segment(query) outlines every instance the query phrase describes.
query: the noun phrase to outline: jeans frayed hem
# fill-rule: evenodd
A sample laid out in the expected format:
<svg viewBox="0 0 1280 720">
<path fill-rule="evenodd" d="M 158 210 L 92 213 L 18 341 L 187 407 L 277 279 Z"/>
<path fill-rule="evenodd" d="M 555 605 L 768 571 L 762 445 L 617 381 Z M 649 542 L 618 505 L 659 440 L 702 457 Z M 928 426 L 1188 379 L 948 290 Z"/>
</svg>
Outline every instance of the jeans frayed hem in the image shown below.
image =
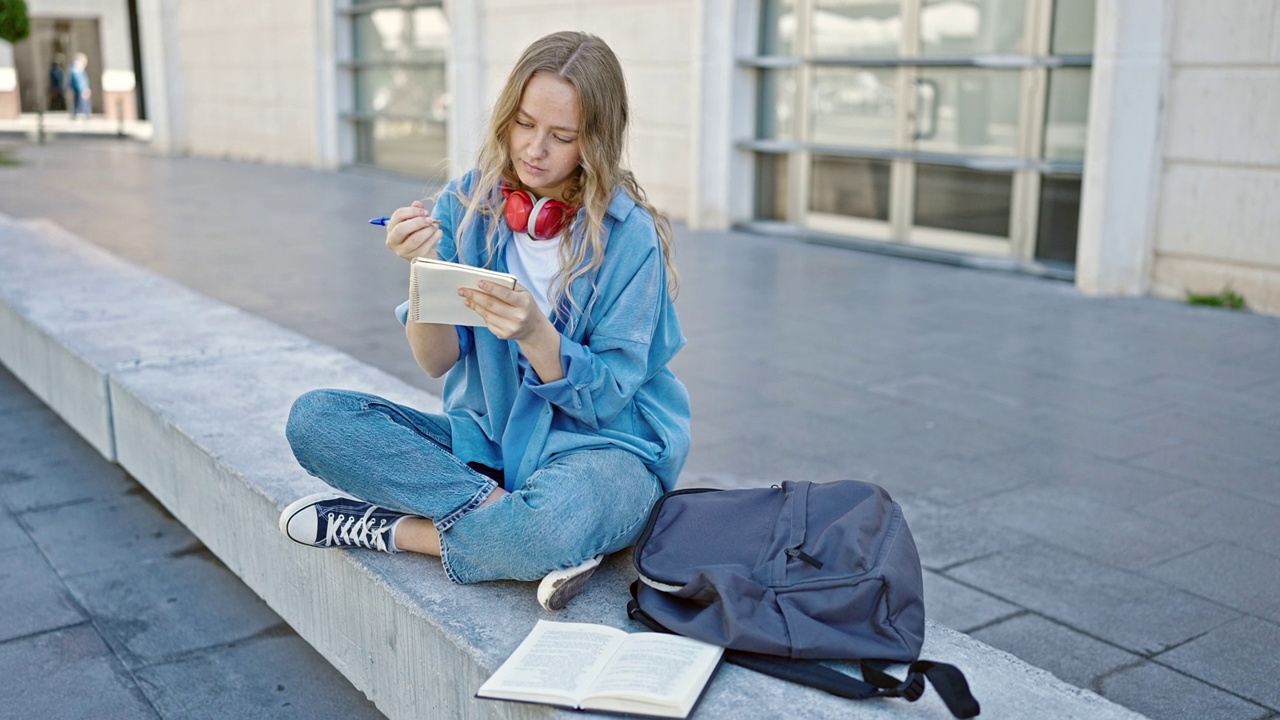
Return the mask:
<svg viewBox="0 0 1280 720">
<path fill-rule="evenodd" d="M 481 506 L 496 489 L 498 485 L 490 479 L 462 506 L 443 517 L 433 521 L 438 532 L 442 535 L 459 520 L 468 513 Z"/>
<path fill-rule="evenodd" d="M 455 584 L 465 584 L 452 568 L 449 558 L 449 551 L 448 546 L 442 534 L 440 538 L 440 548 L 441 552 L 440 559 L 444 570 L 449 581 Z"/>
<path fill-rule="evenodd" d="M 448 579 L 455 584 L 466 584 L 453 569 L 449 557 L 449 546 L 445 533 L 454 524 L 470 512 L 481 506 L 498 487 L 494 481 L 489 480 L 470 500 L 461 507 L 443 518 L 433 521 L 438 533 L 441 554 L 440 559 Z"/>
</svg>

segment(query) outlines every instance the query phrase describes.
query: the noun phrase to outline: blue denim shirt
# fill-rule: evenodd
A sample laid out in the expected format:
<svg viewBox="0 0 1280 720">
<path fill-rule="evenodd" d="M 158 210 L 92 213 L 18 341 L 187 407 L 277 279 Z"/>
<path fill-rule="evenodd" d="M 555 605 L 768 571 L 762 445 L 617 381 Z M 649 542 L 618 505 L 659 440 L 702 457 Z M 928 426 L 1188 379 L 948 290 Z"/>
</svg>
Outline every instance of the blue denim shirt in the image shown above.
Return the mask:
<svg viewBox="0 0 1280 720">
<path fill-rule="evenodd" d="M 607 212 L 605 260 L 594 278 L 578 278 L 571 288 L 583 310 L 570 310 L 567 321 L 555 323 L 561 332 L 560 356 L 566 377 L 544 384 L 520 354 L 516 342 L 497 338 L 486 328 L 457 327 L 461 356 L 445 377 L 443 407 L 452 427 L 452 453 L 465 462 L 477 462 L 503 471 L 506 490 L 518 489 L 532 473 L 560 454 L 601 447 L 619 447 L 637 455 L 668 490 L 674 488 L 690 447 L 690 407 L 687 391 L 667 365 L 686 342 L 667 288 L 667 274 L 653 218 L 622 189 L 616 188 Z M 460 238 L 454 234 L 465 212 L 456 190 L 469 194 L 478 172 L 474 170 L 449 184 L 437 201 L 433 212 L 444 233 L 437 250 L 440 258 L 506 272 L 506 246 L 513 234 L 505 223 L 499 223 L 496 252 L 491 262 L 485 247 L 486 222 L 474 221 Z M 407 303 L 396 310 L 402 322 L 406 321 Z"/>
</svg>

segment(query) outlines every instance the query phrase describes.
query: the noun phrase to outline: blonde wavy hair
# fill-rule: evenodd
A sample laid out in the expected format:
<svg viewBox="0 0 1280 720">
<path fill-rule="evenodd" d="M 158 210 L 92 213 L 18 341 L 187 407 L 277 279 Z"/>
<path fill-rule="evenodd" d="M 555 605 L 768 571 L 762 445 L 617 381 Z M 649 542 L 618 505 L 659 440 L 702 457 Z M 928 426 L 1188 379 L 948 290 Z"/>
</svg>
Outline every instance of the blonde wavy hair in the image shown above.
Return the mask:
<svg viewBox="0 0 1280 720">
<path fill-rule="evenodd" d="M 571 297 L 572 282 L 583 276 L 592 279 L 604 261 L 604 218 L 615 188 L 621 186 L 635 202 L 652 215 L 660 241 L 666 271 L 668 292 L 674 299 L 680 283 L 673 259 L 673 233 L 668 219 L 651 205 L 631 172 L 621 167 L 629 115 L 625 79 L 618 58 L 604 41 L 588 33 L 568 31 L 546 35 L 529 46 L 516 63 L 497 100 L 479 152 L 478 166 L 480 174 L 469 196 L 459 195 L 466 208 L 458 233 L 481 216 L 489 222 L 486 242 L 490 263 L 495 253 L 497 228 L 504 209 L 500 185 L 522 188 L 509 151 L 509 132 L 527 84 L 535 74 L 543 73 L 567 80 L 577 91 L 581 121 L 578 137 L 580 162 L 564 193 L 565 202 L 585 209 L 585 219 L 576 220 L 566 233 L 571 242 L 560 242 L 561 269 L 552 282 L 551 294 L 557 314 L 565 298 L 574 309 L 583 310 L 578 298 Z"/>
</svg>

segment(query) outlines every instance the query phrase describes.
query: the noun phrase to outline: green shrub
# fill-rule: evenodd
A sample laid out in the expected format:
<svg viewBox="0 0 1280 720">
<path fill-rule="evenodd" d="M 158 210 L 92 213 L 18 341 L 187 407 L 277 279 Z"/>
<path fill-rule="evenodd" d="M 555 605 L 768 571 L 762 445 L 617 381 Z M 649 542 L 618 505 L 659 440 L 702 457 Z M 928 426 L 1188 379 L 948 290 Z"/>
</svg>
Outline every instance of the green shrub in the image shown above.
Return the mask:
<svg viewBox="0 0 1280 720">
<path fill-rule="evenodd" d="M 1187 303 L 1194 305 L 1221 307 L 1236 310 L 1246 309 L 1246 304 L 1243 297 L 1230 289 L 1225 289 L 1217 293 L 1201 294 L 1187 291 Z"/>
<path fill-rule="evenodd" d="M 0 38 L 11 43 L 16 43 L 28 37 L 30 33 L 30 24 L 25 0 L 0 0 Z"/>
</svg>

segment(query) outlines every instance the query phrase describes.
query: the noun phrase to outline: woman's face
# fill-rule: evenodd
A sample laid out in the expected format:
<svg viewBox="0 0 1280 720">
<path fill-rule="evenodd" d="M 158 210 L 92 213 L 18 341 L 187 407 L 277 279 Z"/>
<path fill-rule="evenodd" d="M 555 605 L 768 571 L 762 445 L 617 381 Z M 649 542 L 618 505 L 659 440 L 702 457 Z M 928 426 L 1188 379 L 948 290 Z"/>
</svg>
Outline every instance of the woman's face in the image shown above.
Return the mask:
<svg viewBox="0 0 1280 720">
<path fill-rule="evenodd" d="M 517 174 L 523 184 L 536 195 L 561 200 L 569 180 L 577 170 L 580 158 L 579 140 L 580 126 L 580 112 L 577 92 L 569 82 L 557 76 L 539 73 L 532 76 L 524 90 L 515 116 L 508 130 L 508 149 Z"/>
</svg>

